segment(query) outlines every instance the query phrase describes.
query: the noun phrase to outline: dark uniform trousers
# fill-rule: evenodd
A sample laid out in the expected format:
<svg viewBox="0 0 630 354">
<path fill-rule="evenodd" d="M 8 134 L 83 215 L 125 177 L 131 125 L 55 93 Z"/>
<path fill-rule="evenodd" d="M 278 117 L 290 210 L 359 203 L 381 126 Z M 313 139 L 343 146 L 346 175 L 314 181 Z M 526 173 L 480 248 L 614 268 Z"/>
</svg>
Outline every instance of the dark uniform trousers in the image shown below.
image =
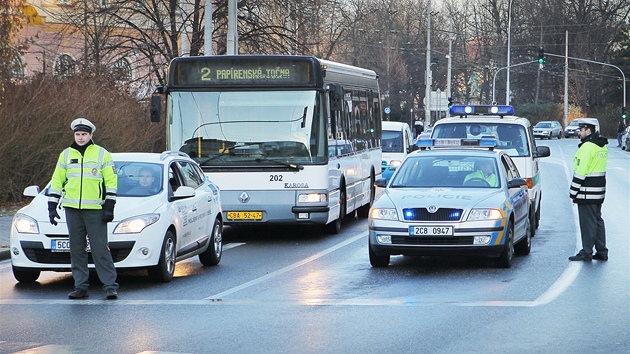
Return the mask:
<svg viewBox="0 0 630 354">
<path fill-rule="evenodd" d="M 87 244 L 86 235 L 89 235 L 90 247 L 97 274 L 105 290 L 112 289 L 118 289 L 118 284 L 116 283 L 117 275 L 108 245 L 107 230 L 107 224 L 102 221 L 102 210 L 75 209 L 66 207 L 65 209 L 68 228 L 70 238 L 71 268 L 75 283 L 75 288 L 81 288 L 87 290 L 89 283 L 88 254 L 86 251 Z"/>
<path fill-rule="evenodd" d="M 606 247 L 606 239 L 605 226 L 601 211 L 602 204 L 578 204 L 578 211 L 582 243 L 582 249 L 581 253 L 592 254 L 593 247 L 595 247 L 596 251 L 602 255 L 608 255 L 608 250 Z"/>
</svg>

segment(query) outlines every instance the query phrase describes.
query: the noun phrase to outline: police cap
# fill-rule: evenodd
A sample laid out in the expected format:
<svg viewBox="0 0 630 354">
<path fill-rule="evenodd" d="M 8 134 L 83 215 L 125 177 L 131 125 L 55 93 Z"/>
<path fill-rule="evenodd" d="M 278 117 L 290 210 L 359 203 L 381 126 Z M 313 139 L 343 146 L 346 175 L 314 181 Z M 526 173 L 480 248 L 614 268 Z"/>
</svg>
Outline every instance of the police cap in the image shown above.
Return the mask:
<svg viewBox="0 0 630 354">
<path fill-rule="evenodd" d="M 89 133 L 93 133 L 96 129 L 95 125 L 91 122 L 85 118 L 78 118 L 71 122 L 71 129 L 74 131 L 84 131 Z"/>
<path fill-rule="evenodd" d="M 593 133 L 596 129 L 596 126 L 587 121 L 580 119 L 578 119 L 578 127 L 581 128 L 587 128 L 591 130 Z"/>
</svg>

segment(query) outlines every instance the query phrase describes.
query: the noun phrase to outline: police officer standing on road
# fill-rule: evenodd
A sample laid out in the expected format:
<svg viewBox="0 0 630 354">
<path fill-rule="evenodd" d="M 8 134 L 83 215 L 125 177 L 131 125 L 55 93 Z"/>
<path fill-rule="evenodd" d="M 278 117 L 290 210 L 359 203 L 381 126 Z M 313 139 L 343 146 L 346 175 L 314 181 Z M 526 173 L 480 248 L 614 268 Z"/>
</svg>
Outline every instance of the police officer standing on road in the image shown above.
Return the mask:
<svg viewBox="0 0 630 354">
<path fill-rule="evenodd" d="M 593 259 L 608 260 L 608 251 L 606 244 L 605 226 L 601 211 L 605 197 L 606 185 L 606 169 L 608 154 L 606 145 L 609 140 L 600 136 L 594 125 L 580 121 L 578 134 L 581 139 L 578 150 L 574 158 L 574 172 L 570 188 L 570 198 L 577 204 L 582 244 L 582 250 L 576 255 L 568 258 L 572 261 L 589 261 Z M 597 252 L 592 256 L 594 246 Z"/>
<path fill-rule="evenodd" d="M 108 245 L 107 224 L 113 220 L 117 189 L 117 176 L 110 152 L 92 142 L 92 136 L 97 127 L 86 118 L 77 118 L 70 124 L 74 134 L 74 143 L 60 154 L 52 178 L 48 202 L 49 218 L 52 225 L 57 225 L 56 218 L 60 218 L 56 210 L 62 195 L 62 189 L 65 193 L 61 203 L 65 209 L 70 242 L 71 267 L 75 285 L 74 290 L 67 295 L 72 299 L 79 299 L 88 297 L 89 278 L 87 244 L 86 235 L 89 235 L 90 248 L 98 276 L 103 284 L 107 299 L 117 299 L 117 274 Z"/>
</svg>

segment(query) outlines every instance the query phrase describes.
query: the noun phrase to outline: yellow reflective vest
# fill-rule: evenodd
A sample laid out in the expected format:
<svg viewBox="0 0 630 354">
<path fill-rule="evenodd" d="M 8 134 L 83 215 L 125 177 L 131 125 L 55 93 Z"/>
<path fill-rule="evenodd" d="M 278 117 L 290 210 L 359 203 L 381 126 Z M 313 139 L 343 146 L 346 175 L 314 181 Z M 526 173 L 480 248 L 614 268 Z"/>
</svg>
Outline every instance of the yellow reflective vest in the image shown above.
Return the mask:
<svg viewBox="0 0 630 354">
<path fill-rule="evenodd" d="M 570 196 L 576 204 L 602 204 L 605 198 L 606 184 L 606 169 L 607 165 L 608 151 L 605 145 L 608 143 L 607 139 L 601 137 L 596 133 L 591 137 L 580 144 L 577 152 L 574 158 L 574 172 L 570 188 Z"/>
<path fill-rule="evenodd" d="M 102 209 L 102 205 L 106 199 L 111 200 L 115 202 L 117 190 L 117 175 L 110 153 L 104 148 L 90 142 L 83 155 L 77 149 L 70 147 L 61 152 L 52 177 L 51 186 L 48 193 L 49 201 L 58 203 L 64 190 L 62 203 L 64 207 L 79 209 Z"/>
</svg>

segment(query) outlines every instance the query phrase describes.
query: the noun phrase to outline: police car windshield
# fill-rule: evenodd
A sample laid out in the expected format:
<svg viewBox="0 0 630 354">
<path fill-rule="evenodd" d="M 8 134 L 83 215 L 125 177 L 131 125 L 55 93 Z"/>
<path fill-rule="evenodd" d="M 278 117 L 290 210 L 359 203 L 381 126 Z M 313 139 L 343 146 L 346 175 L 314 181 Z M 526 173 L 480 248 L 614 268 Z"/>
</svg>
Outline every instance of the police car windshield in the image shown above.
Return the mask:
<svg viewBox="0 0 630 354">
<path fill-rule="evenodd" d="M 496 148 L 503 150 L 512 157 L 519 157 L 530 156 L 531 153 L 529 149 L 526 128 L 519 124 L 503 123 L 483 123 L 463 122 L 438 124 L 435 126 L 431 136 L 433 138 L 463 138 L 476 139 L 488 137 L 493 137 L 497 139 L 497 144 Z"/>
<path fill-rule="evenodd" d="M 456 156 L 449 155 L 448 157 L 419 155 L 410 157 L 403 163 L 392 180 L 390 188 L 427 188 L 438 187 L 461 188 L 499 188 L 501 184 L 498 176 L 496 160 L 490 157 Z"/>
</svg>

